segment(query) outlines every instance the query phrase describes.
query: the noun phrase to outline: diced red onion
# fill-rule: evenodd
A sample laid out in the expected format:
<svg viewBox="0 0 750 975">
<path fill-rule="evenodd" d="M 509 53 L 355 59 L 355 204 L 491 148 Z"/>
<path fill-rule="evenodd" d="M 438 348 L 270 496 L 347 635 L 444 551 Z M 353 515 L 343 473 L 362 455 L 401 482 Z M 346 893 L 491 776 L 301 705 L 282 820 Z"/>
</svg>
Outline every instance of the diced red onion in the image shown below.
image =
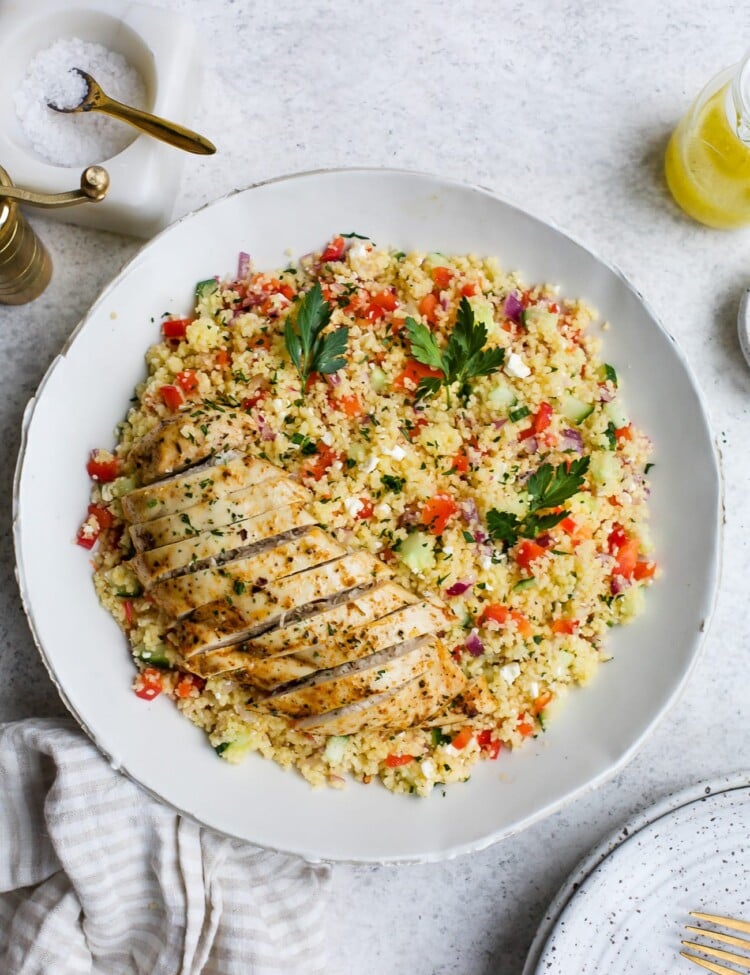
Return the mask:
<svg viewBox="0 0 750 975">
<path fill-rule="evenodd" d="M 521 322 L 521 314 L 523 310 L 523 306 L 516 291 L 511 291 L 506 297 L 504 305 L 504 313 L 508 318 L 517 324 Z"/>
<path fill-rule="evenodd" d="M 441 296 L 439 300 L 440 307 L 444 310 L 448 310 L 449 302 L 447 297 Z"/>
<path fill-rule="evenodd" d="M 626 580 L 621 575 L 613 575 L 611 581 L 611 591 L 612 595 L 617 595 L 623 592 L 627 586 Z"/>
<path fill-rule="evenodd" d="M 472 497 L 460 503 L 460 508 L 461 514 L 464 520 L 469 523 L 476 523 L 480 522 L 479 512 L 476 503 Z"/>
<path fill-rule="evenodd" d="M 529 453 L 536 453 L 539 447 L 537 438 L 532 436 L 527 438 L 521 442 L 521 448 L 524 452 Z"/>
<path fill-rule="evenodd" d="M 562 430 L 561 441 L 561 449 L 566 450 L 572 450 L 581 455 L 584 451 L 584 446 L 581 434 L 578 430 L 570 428 Z"/>
<path fill-rule="evenodd" d="M 494 419 L 492 422 L 492 426 L 496 429 L 501 429 L 507 422 L 506 417 L 501 419 Z"/>
<path fill-rule="evenodd" d="M 337 373 L 332 373 L 323 375 L 327 383 L 332 387 L 336 387 L 340 385 L 341 381 L 341 376 Z"/>
<path fill-rule="evenodd" d="M 473 577 L 465 580 L 458 580 L 446 590 L 446 596 L 451 597 L 461 595 L 464 593 L 474 585 L 475 580 Z"/>
<path fill-rule="evenodd" d="M 478 545 L 482 545 L 487 542 L 488 537 L 485 532 L 481 530 L 478 530 L 473 533 L 475 541 Z"/>
<path fill-rule="evenodd" d="M 599 401 L 603 403 L 607 403 L 612 401 L 615 397 L 615 393 L 606 385 L 601 385 L 599 388 Z"/>
<path fill-rule="evenodd" d="M 483 654 L 485 649 L 483 643 L 479 637 L 477 629 L 475 628 L 470 631 L 464 645 L 466 650 L 472 656 L 477 657 Z"/>
<path fill-rule="evenodd" d="M 275 439 L 276 435 L 275 433 L 267 423 L 264 417 L 261 413 L 254 413 L 254 419 L 255 421 L 262 440 L 267 441 L 271 441 Z"/>
<path fill-rule="evenodd" d="M 536 542 L 543 548 L 548 548 L 552 544 L 553 540 L 551 534 L 545 533 L 540 535 L 536 538 Z"/>
<path fill-rule="evenodd" d="M 248 252 L 240 251 L 238 257 L 237 279 L 241 281 L 245 280 L 250 269 L 251 258 Z"/>
</svg>

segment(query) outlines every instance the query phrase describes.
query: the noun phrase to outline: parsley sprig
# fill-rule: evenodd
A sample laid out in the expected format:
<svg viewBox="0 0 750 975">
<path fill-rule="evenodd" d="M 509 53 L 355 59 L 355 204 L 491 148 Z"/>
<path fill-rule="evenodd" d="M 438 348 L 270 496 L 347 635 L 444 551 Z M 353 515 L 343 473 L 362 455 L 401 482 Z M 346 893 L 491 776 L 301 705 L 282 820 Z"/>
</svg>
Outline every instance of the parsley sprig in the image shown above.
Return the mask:
<svg viewBox="0 0 750 975">
<path fill-rule="evenodd" d="M 303 396 L 309 376 L 313 373 L 332 374 L 345 367 L 349 329 L 343 326 L 323 336 L 332 314 L 332 305 L 324 300 L 320 283 L 316 283 L 299 301 L 294 321 L 291 315 L 286 320 L 284 333 L 286 348 L 300 376 Z"/>
<path fill-rule="evenodd" d="M 506 548 L 515 545 L 519 537 L 535 538 L 554 527 L 568 516 L 568 511 L 541 513 L 544 509 L 559 507 L 581 490 L 591 459 L 587 455 L 568 464 L 564 462 L 556 467 L 544 462 L 529 479 L 526 487 L 529 497 L 528 513 L 522 518 L 512 513 L 491 509 L 487 515 L 487 525 L 490 536 Z"/>
<path fill-rule="evenodd" d="M 487 338 L 487 330 L 485 324 L 476 322 L 473 309 L 466 297 L 462 297 L 457 314 L 456 321 L 445 348 L 441 350 L 433 333 L 424 325 L 407 316 L 405 325 L 411 347 L 411 355 L 419 362 L 441 372 L 443 377 L 422 377 L 417 387 L 417 398 L 435 395 L 441 386 L 445 386 L 447 406 L 451 406 L 450 386 L 459 383 L 459 396 L 465 400 L 471 392 L 470 380 L 496 372 L 504 362 L 505 349 L 499 348 L 484 349 Z"/>
</svg>

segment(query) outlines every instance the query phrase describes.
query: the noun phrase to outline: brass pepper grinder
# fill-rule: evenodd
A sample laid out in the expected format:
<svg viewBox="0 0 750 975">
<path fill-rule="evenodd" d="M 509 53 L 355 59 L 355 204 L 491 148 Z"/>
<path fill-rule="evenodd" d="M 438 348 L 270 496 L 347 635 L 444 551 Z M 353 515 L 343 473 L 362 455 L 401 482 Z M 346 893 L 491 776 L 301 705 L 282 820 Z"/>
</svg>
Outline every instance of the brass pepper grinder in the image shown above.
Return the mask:
<svg viewBox="0 0 750 975">
<path fill-rule="evenodd" d="M 105 198 L 109 185 L 109 174 L 101 166 L 90 166 L 82 173 L 80 189 L 60 194 L 43 194 L 15 187 L 6 171 L 0 166 L 0 304 L 23 304 L 34 300 L 45 290 L 51 278 L 52 265 L 48 252 L 21 212 L 18 202 L 45 208 L 55 208 L 75 205 L 79 203 L 100 201 Z"/>
</svg>

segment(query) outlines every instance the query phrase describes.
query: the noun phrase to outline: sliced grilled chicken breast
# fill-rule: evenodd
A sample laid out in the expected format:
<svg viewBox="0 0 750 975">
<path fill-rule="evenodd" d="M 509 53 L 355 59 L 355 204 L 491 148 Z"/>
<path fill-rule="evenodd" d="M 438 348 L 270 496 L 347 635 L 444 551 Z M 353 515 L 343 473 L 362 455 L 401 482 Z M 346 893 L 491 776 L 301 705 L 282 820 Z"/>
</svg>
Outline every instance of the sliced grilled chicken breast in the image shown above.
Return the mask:
<svg viewBox="0 0 750 975">
<path fill-rule="evenodd" d="M 195 570 L 228 561 L 242 552 L 247 556 L 254 547 L 267 546 L 268 540 L 315 525 L 315 518 L 307 512 L 300 501 L 233 525 L 202 533 L 194 537 L 133 556 L 129 564 L 146 590 L 161 579 L 175 576 L 191 569 Z"/>
<path fill-rule="evenodd" d="M 393 581 L 385 581 L 374 588 L 343 603 L 330 607 L 322 606 L 317 614 L 264 633 L 243 643 L 243 650 L 254 657 L 265 658 L 294 653 L 304 655 L 306 659 L 322 649 L 336 635 L 354 631 L 370 621 L 387 614 L 401 607 L 415 603 L 418 597 Z"/>
<path fill-rule="evenodd" d="M 135 489 L 122 497 L 121 501 L 124 517 L 132 523 L 147 522 L 185 510 L 199 503 L 219 499 L 242 489 L 279 475 L 279 469 L 267 461 L 247 455 L 233 456 L 229 451 L 225 459 L 219 463 L 207 462 L 186 472 L 169 477 L 145 487 Z"/>
<path fill-rule="evenodd" d="M 173 618 L 181 618 L 199 607 L 232 595 L 241 595 L 255 585 L 265 585 L 269 582 L 313 567 L 345 555 L 345 550 L 317 527 L 302 536 L 288 540 L 274 547 L 260 551 L 249 557 L 226 562 L 222 565 L 187 573 L 156 584 L 149 593 L 156 605 Z"/>
<path fill-rule="evenodd" d="M 167 475 L 184 470 L 218 452 L 250 446 L 257 439 L 257 431 L 251 418 L 241 410 L 228 407 L 220 410 L 214 409 L 183 411 L 162 422 L 138 442 L 131 450 L 130 457 L 143 484 L 149 484 Z"/>
<path fill-rule="evenodd" d="M 167 636 L 185 660 L 197 653 L 239 642 L 253 634 L 276 625 L 287 615 L 296 612 L 314 612 L 314 604 L 320 600 L 346 598 L 346 592 L 359 587 L 371 586 L 388 571 L 378 559 L 364 551 L 359 551 L 290 577 L 276 581 L 261 589 L 232 599 L 231 605 L 225 600 L 207 604 L 176 625 Z"/>
<path fill-rule="evenodd" d="M 301 718 L 295 721 L 295 727 L 301 730 L 329 735 L 345 735 L 382 728 L 402 729 L 422 723 L 452 700 L 465 687 L 466 679 L 443 645 L 439 641 L 424 658 L 424 669 L 421 674 L 404 684 L 391 690 L 324 713 Z"/>
<path fill-rule="evenodd" d="M 423 672 L 429 661 L 433 645 L 427 637 L 421 637 L 384 650 L 353 662 L 348 662 L 337 667 L 319 671 L 292 684 L 278 688 L 265 697 L 256 699 L 253 706 L 279 714 L 294 717 L 323 713 L 403 685 Z"/>
<path fill-rule="evenodd" d="M 181 512 L 165 516 L 145 524 L 131 526 L 129 531 L 137 552 L 159 548 L 182 539 L 194 537 L 202 532 L 223 528 L 297 501 L 307 501 L 310 497 L 305 488 L 282 473 L 220 499 L 213 498 L 190 507 Z"/>
</svg>

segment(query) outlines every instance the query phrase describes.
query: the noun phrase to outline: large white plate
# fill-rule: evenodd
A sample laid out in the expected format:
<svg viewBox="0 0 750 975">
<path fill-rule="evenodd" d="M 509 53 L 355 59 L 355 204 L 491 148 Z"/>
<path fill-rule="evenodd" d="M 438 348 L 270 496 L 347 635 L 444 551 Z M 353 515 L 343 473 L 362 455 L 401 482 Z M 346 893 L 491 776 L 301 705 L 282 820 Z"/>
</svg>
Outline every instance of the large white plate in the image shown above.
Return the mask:
<svg viewBox="0 0 750 975">
<path fill-rule="evenodd" d="M 676 697 L 694 664 L 713 603 L 718 571 L 721 495 L 718 462 L 700 396 L 684 357 L 632 287 L 617 272 L 563 233 L 479 189 L 420 174 L 362 170 L 305 174 L 257 186 L 225 198 L 181 220 L 147 245 L 104 292 L 47 374 L 27 412 L 15 494 L 15 537 L 20 587 L 34 634 L 52 677 L 70 710 L 113 763 L 157 796 L 211 827 L 265 846 L 317 858 L 369 861 L 437 859 L 484 847 L 559 807 L 565 800 L 598 783 L 625 763 Z M 557 282 L 568 296 L 586 296 L 615 327 L 606 334 L 606 359 L 616 365 L 634 419 L 655 441 L 652 506 L 654 533 L 664 576 L 649 593 L 647 613 L 635 624 L 611 635 L 615 661 L 603 667 L 591 687 L 574 694 L 547 734 L 515 754 L 481 764 L 468 783 L 425 800 L 394 796 L 377 786 L 350 785 L 345 792 L 311 791 L 301 778 L 253 755 L 240 769 L 219 761 L 201 733 L 180 716 L 168 699 L 146 705 L 131 693 L 132 667 L 122 636 L 95 598 L 87 559 L 71 540 L 84 511 L 89 486 L 83 463 L 92 447 L 112 444 L 114 427 L 126 411 L 133 386 L 144 375 L 143 351 L 159 334 L 153 320 L 166 310 L 187 313 L 194 281 L 233 270 L 239 249 L 250 251 L 260 268 L 287 263 L 287 247 L 301 254 L 321 246 L 333 233 L 353 230 L 395 247 L 498 255 L 507 269 L 521 269 L 529 282 Z"/>
<path fill-rule="evenodd" d="M 643 811 L 585 858 L 564 884 L 547 913 L 529 953 L 522 975 L 547 975 L 562 969 L 582 975 L 642 975 L 646 972 L 681 972 L 690 968 L 677 957 L 681 938 L 693 938 L 683 930 L 687 923 L 698 923 L 688 917 L 690 910 L 745 918 L 750 887 L 750 847 L 746 841 L 750 827 L 750 771 L 710 782 L 698 784 Z"/>
</svg>

